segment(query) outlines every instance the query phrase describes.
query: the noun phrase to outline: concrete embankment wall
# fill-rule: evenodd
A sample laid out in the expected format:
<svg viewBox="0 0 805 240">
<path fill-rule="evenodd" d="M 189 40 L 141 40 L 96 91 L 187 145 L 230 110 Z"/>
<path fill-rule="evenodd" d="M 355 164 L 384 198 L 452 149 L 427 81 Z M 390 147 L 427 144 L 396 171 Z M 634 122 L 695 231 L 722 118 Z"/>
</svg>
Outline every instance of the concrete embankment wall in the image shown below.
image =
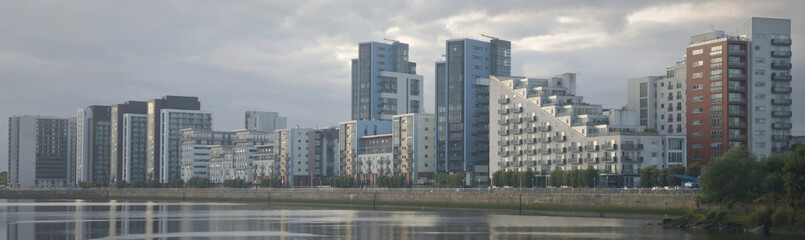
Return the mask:
<svg viewBox="0 0 805 240">
<path fill-rule="evenodd" d="M 0 198 L 55 198 L 78 199 L 132 199 L 155 200 L 198 200 L 288 202 L 314 203 L 357 204 L 365 205 L 369 204 L 404 205 L 473 206 L 491 208 L 498 206 L 505 208 L 550 206 L 660 210 L 673 209 L 697 209 L 696 195 L 690 194 L 621 193 L 575 193 L 571 192 L 557 193 L 542 193 L 507 191 L 452 191 L 448 190 L 426 191 L 364 191 L 357 189 L 338 189 L 322 191 L 253 189 L 235 189 L 213 188 L 211 189 L 84 189 L 62 190 L 0 190 Z"/>
</svg>

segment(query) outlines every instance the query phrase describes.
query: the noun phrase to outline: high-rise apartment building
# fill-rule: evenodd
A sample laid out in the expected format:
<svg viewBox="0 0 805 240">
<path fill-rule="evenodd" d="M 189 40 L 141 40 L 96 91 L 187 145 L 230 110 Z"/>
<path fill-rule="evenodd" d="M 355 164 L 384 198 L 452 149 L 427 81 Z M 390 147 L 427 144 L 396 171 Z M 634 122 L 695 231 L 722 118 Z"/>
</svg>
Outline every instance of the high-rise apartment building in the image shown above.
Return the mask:
<svg viewBox="0 0 805 240">
<path fill-rule="evenodd" d="M 778 19 L 753 17 L 728 34 L 732 36 L 744 37 L 747 42 L 746 55 L 746 99 L 748 103 L 746 123 L 748 127 L 746 134 L 748 138 L 747 146 L 753 153 L 764 156 L 789 150 L 792 137 L 791 131 L 792 125 L 791 121 L 793 105 L 792 97 L 791 74 L 792 69 L 791 58 L 792 54 L 791 47 L 791 21 L 787 19 Z M 735 84 L 730 83 L 730 88 Z M 728 58 L 734 58 L 731 54 Z"/>
<path fill-rule="evenodd" d="M 285 186 L 310 186 L 309 163 L 309 134 L 314 129 L 304 128 L 293 128 L 291 129 L 282 129 L 274 131 L 274 145 L 275 161 L 278 162 L 279 174 Z"/>
<path fill-rule="evenodd" d="M 391 134 L 392 121 L 374 121 L 352 120 L 354 121 L 343 122 L 339 124 L 339 132 L 338 141 L 339 155 L 340 163 L 339 161 L 340 174 L 353 176 L 359 182 L 363 182 L 367 176 L 363 176 L 360 167 L 359 159 L 360 151 L 364 148 L 362 139 L 367 136 L 386 134 Z"/>
<path fill-rule="evenodd" d="M 391 120 L 391 115 L 420 112 L 422 108 L 423 96 L 422 92 L 423 84 L 423 77 L 416 74 L 416 64 L 408 61 L 408 44 L 395 41 L 391 44 L 372 42 L 359 43 L 358 52 L 358 58 L 352 60 L 352 120 Z"/>
<path fill-rule="evenodd" d="M 651 76 L 629 79 L 628 82 L 627 109 L 637 112 L 637 120 L 640 126 L 647 128 L 655 129 L 658 133 L 666 135 L 686 135 L 686 115 L 686 78 L 685 74 L 686 70 L 685 62 L 678 62 L 674 67 L 666 68 L 666 74 L 661 76 Z"/>
<path fill-rule="evenodd" d="M 576 83 L 575 74 L 566 73 L 546 79 L 515 77 L 492 76 L 490 80 L 490 96 L 494 101 L 489 103 L 490 111 L 497 111 L 489 116 L 491 134 L 489 151 L 494 153 L 490 158 L 490 177 L 496 170 L 515 171 L 534 171 L 539 186 L 545 186 L 552 170 L 597 169 L 602 176 L 599 186 L 640 186 L 639 169 L 651 166 L 661 168 L 677 164 L 685 164 L 684 136 L 665 136 L 654 133 L 645 133 L 637 123 L 634 111 L 626 110 L 609 110 L 605 115 L 601 106 L 583 102 L 582 97 L 575 95 Z"/>
<path fill-rule="evenodd" d="M 406 176 L 406 184 L 410 185 L 427 183 L 427 180 L 432 180 L 436 168 L 435 164 L 436 154 L 436 142 L 435 135 L 436 131 L 435 114 L 412 113 L 410 114 L 394 115 L 392 123 L 392 139 L 391 144 L 394 151 L 394 156 L 393 161 L 398 164 L 400 173 Z"/>
<path fill-rule="evenodd" d="M 124 138 L 131 143 L 136 143 L 133 145 L 127 145 L 132 148 L 125 149 L 129 157 L 137 158 L 134 164 L 142 164 L 141 169 L 145 170 L 145 146 L 146 136 L 145 121 L 137 121 L 144 120 L 147 113 L 147 103 L 143 101 L 128 101 L 121 104 L 115 104 L 111 106 L 110 121 L 111 125 L 110 136 L 110 183 L 115 183 L 119 180 L 124 179 L 124 148 L 126 145 Z M 134 128 L 124 131 L 124 124 Z M 128 122 L 126 122 L 126 114 L 137 114 L 128 116 Z M 125 161 L 126 165 L 132 163 L 132 161 Z M 143 181 L 145 178 L 136 178 Z M 130 182 L 130 180 L 125 181 Z"/>
<path fill-rule="evenodd" d="M 107 186 L 110 181 L 110 173 L 111 127 L 110 106 L 102 106 L 95 105 L 77 110 L 77 140 L 76 153 L 77 157 L 76 170 L 76 182 L 91 182 L 99 186 Z"/>
<path fill-rule="evenodd" d="M 158 161 L 160 168 L 159 183 L 168 183 L 172 180 L 181 177 L 181 166 L 182 152 L 181 148 L 182 142 L 182 129 L 212 130 L 212 117 L 210 113 L 194 110 L 161 109 L 160 114 L 161 122 L 159 154 L 160 157 Z"/>
<path fill-rule="evenodd" d="M 511 72 L 511 42 L 494 38 L 487 42 L 470 39 L 463 39 L 447 40 L 446 45 L 446 61 L 436 63 L 436 94 L 437 146 L 437 171 L 444 172 L 467 172 L 471 179 L 472 183 L 477 183 L 476 176 L 486 182 L 489 160 L 489 107 L 489 84 L 488 79 L 490 75 L 509 76 Z"/>
<path fill-rule="evenodd" d="M 648 76 L 644 77 L 634 78 L 628 80 L 628 89 L 627 109 L 633 110 L 638 112 L 639 119 L 638 119 L 640 126 L 647 128 L 651 128 L 655 129 L 657 126 L 657 111 L 658 103 L 657 92 L 656 90 L 658 86 L 657 81 L 663 77 L 660 76 Z"/>
<path fill-rule="evenodd" d="M 208 172 L 209 166 L 211 145 L 215 145 L 232 146 L 235 136 L 235 132 L 205 130 L 193 129 L 189 128 L 187 129 L 182 129 L 181 148 L 181 177 L 183 181 L 188 182 L 192 177 L 208 178 Z"/>
<path fill-rule="evenodd" d="M 197 97 L 171 96 L 165 96 L 159 99 L 152 99 L 147 101 L 147 135 L 146 170 L 146 180 L 162 181 L 165 175 L 162 171 L 164 168 L 161 163 L 163 152 L 167 150 L 163 144 L 162 136 L 164 135 L 163 130 L 165 117 L 161 110 L 167 109 L 186 110 L 200 110 L 200 103 Z M 181 134 L 178 130 L 185 128 L 193 128 L 193 126 L 175 128 L 176 144 L 174 149 L 178 154 L 178 140 Z M 177 153 L 176 172 L 176 176 L 179 177 L 178 166 L 178 155 Z M 196 128 L 199 129 L 210 129 L 208 128 Z"/>
<path fill-rule="evenodd" d="M 279 116 L 278 112 L 247 111 L 245 114 L 245 129 L 250 130 L 260 131 L 271 132 L 278 129 L 285 129 L 287 124 L 287 118 Z"/>
<path fill-rule="evenodd" d="M 11 188 L 29 188 L 33 187 L 42 188 L 65 187 L 74 186 L 76 172 L 75 167 L 76 122 L 75 118 L 42 117 L 38 116 L 11 116 L 9 120 L 9 167 L 8 183 Z"/>
<path fill-rule="evenodd" d="M 687 49 L 687 101 L 687 129 L 689 156 L 688 164 L 696 162 L 703 164 L 723 154 L 732 146 L 746 146 L 748 141 L 747 130 L 748 109 L 747 88 L 748 42 L 745 37 L 725 35 L 723 31 L 712 32 L 691 36 L 691 43 Z"/>
<path fill-rule="evenodd" d="M 114 141 L 115 135 L 112 135 L 113 139 L 112 152 L 120 151 L 118 165 L 120 179 L 129 183 L 133 181 L 146 182 L 147 137 L 147 114 L 131 113 L 125 113 L 122 117 L 122 126 L 118 132 L 120 139 L 115 145 Z M 116 151 L 116 145 L 121 147 Z M 114 159 L 115 154 L 111 155 Z M 113 123 L 113 130 L 115 125 Z"/>
</svg>

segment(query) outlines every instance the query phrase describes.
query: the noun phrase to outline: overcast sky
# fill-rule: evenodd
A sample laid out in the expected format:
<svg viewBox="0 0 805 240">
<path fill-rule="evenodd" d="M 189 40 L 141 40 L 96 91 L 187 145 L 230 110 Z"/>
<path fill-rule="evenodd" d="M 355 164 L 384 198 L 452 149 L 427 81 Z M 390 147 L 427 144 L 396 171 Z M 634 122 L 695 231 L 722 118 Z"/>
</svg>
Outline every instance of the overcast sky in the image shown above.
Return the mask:
<svg viewBox="0 0 805 240">
<path fill-rule="evenodd" d="M 305 127 L 326 126 L 349 120 L 350 58 L 357 58 L 357 43 L 391 38 L 410 44 L 410 60 L 417 63 L 417 72 L 425 77 L 425 109 L 433 112 L 434 62 L 443 59 L 445 40 L 456 38 L 481 38 L 481 33 L 512 41 L 512 73 L 519 76 L 542 77 L 564 72 L 578 73 L 579 92 L 588 102 L 602 104 L 606 107 L 620 107 L 626 103 L 626 79 L 640 76 L 664 74 L 666 68 L 681 60 L 690 35 L 717 29 L 731 30 L 753 16 L 792 19 L 794 95 L 794 135 L 805 135 L 805 96 L 796 94 L 805 91 L 801 77 L 805 75 L 805 67 L 800 67 L 805 51 L 800 51 L 805 34 L 799 30 L 805 28 L 805 4 L 801 1 L 694 1 L 686 2 L 652 1 L 526 1 L 513 1 L 160 1 L 1 1 L 0 7 L 0 127 L 0 171 L 7 170 L 7 116 L 24 114 L 62 116 L 75 116 L 77 109 L 89 105 L 108 105 L 131 100 L 145 100 L 166 95 L 191 95 L 200 97 L 203 110 L 214 112 L 214 130 L 243 129 L 243 112 L 249 110 L 278 111 L 289 118 L 288 125 Z"/>
</svg>

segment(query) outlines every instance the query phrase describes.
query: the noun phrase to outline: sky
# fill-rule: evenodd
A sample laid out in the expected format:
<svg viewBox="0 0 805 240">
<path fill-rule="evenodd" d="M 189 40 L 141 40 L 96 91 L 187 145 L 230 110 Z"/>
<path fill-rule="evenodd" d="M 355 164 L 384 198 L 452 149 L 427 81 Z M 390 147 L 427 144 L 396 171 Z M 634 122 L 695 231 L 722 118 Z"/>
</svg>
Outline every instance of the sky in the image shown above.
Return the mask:
<svg viewBox="0 0 805 240">
<path fill-rule="evenodd" d="M 443 60 L 446 40 L 460 38 L 484 39 L 481 33 L 512 41 L 512 75 L 531 77 L 544 77 L 565 72 L 577 72 L 578 92 L 588 102 L 614 109 L 626 105 L 626 79 L 650 75 L 663 75 L 666 68 L 682 60 L 690 35 L 716 30 L 729 31 L 754 16 L 791 19 L 793 46 L 794 135 L 805 135 L 805 96 L 796 94 L 805 91 L 805 84 L 797 76 L 805 76 L 805 67 L 799 67 L 805 55 L 800 43 L 804 42 L 805 2 L 799 1 L 532 1 L 209 1 L 0 1 L 0 125 L 7 126 L 8 116 L 23 114 L 74 117 L 77 109 L 90 105 L 109 105 L 131 100 L 146 100 L 168 95 L 199 96 L 203 110 L 214 113 L 214 130 L 242 129 L 245 110 L 276 111 L 288 118 L 288 127 L 333 126 L 350 118 L 350 59 L 357 58 L 357 43 L 393 39 L 410 44 L 410 60 L 417 63 L 417 72 L 425 78 L 425 111 L 434 112 L 434 61 Z M 0 127 L 0 172 L 8 169 L 8 127 Z"/>
</svg>

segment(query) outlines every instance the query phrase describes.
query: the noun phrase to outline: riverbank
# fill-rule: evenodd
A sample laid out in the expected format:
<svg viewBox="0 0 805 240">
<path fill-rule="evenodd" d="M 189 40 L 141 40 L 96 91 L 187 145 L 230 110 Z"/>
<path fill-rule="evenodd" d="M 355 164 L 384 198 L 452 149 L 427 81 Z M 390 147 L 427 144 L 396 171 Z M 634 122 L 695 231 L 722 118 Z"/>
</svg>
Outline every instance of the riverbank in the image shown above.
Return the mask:
<svg viewBox="0 0 805 240">
<path fill-rule="evenodd" d="M 670 216 L 680 216 L 690 209 L 699 208 L 694 194 L 677 194 L 642 192 L 627 193 L 615 191 L 566 191 L 546 192 L 478 189 L 427 189 L 423 190 L 367 189 L 245 189 L 212 188 L 210 189 L 80 189 L 58 190 L 0 190 L 0 198 L 59 199 L 158 200 L 251 202 L 295 204 L 317 204 L 362 206 L 374 208 L 381 207 L 392 207 L 466 209 L 514 212 L 522 214 L 536 214 L 567 215 L 572 212 L 579 216 L 634 217 L 660 219 Z"/>
</svg>

